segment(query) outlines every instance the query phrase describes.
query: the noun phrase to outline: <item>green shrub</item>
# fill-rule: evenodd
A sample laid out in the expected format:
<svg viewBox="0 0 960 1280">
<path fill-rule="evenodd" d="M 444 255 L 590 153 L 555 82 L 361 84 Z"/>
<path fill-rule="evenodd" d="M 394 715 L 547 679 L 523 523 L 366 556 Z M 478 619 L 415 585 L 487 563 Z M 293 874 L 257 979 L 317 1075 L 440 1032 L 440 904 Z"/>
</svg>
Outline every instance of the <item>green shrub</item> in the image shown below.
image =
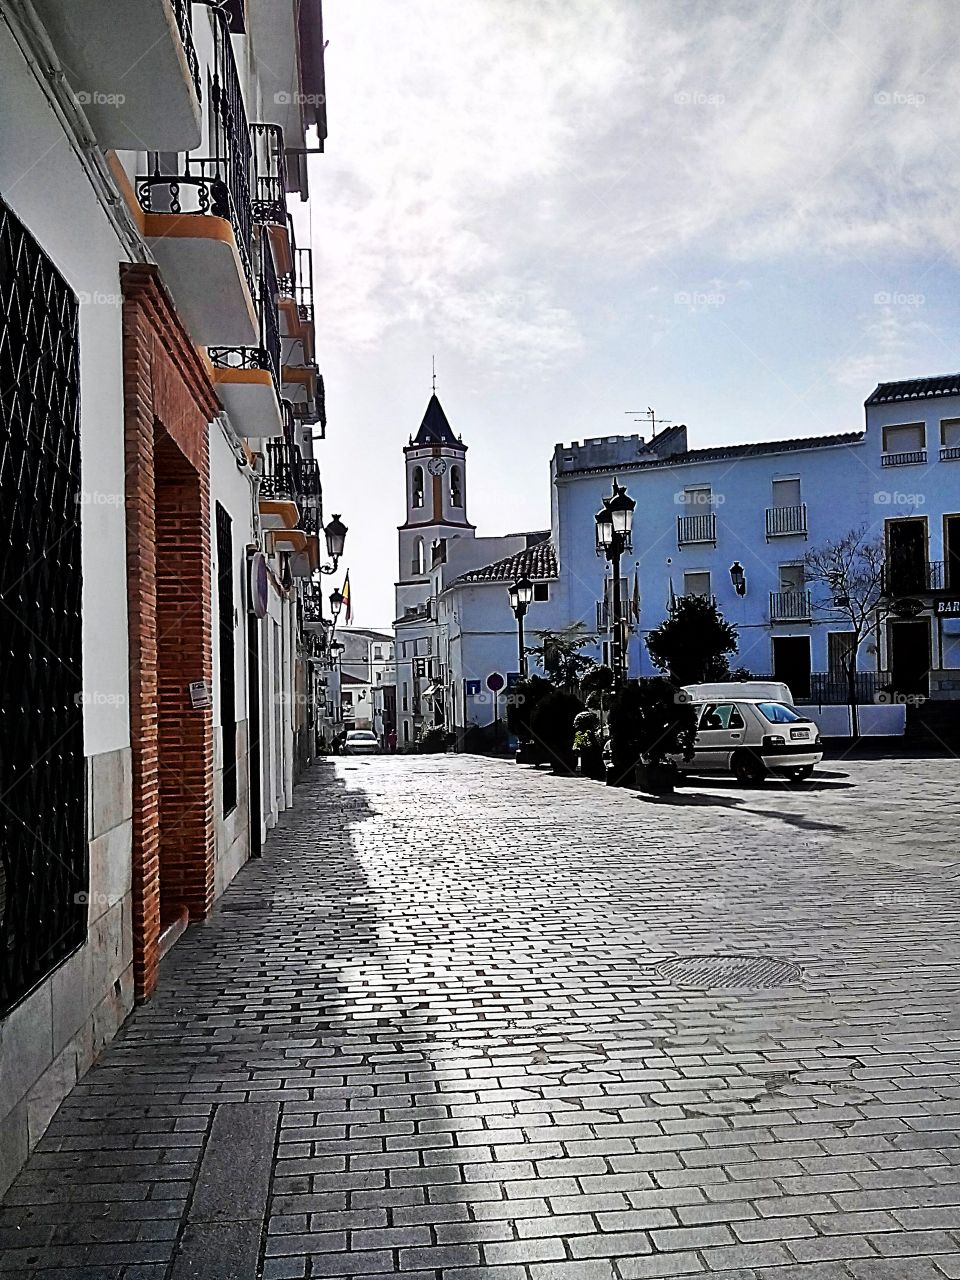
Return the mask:
<svg viewBox="0 0 960 1280">
<path fill-rule="evenodd" d="M 452 741 L 452 735 L 442 727 L 434 726 L 423 731 L 417 741 L 417 751 L 422 754 L 443 753 L 449 749 Z"/>
<path fill-rule="evenodd" d="M 662 676 L 626 682 L 613 698 L 608 719 L 614 777 L 619 782 L 632 782 L 637 764 L 660 765 L 670 756 L 679 756 L 687 760 L 692 759 L 696 730 L 696 714 L 691 703 L 678 700 L 678 689 Z"/>
<path fill-rule="evenodd" d="M 552 688 L 535 706 L 529 720 L 533 740 L 543 746 L 555 768 L 568 769 L 572 762 L 575 718 L 583 709 L 583 705 L 575 695 Z"/>
</svg>

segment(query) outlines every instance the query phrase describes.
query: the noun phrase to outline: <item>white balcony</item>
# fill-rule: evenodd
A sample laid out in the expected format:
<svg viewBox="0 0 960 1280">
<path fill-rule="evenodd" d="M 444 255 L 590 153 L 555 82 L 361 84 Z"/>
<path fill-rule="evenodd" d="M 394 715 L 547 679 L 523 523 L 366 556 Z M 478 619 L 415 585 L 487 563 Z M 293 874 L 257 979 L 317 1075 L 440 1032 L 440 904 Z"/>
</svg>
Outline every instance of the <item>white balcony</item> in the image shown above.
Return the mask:
<svg viewBox="0 0 960 1280">
<path fill-rule="evenodd" d="M 71 90 L 101 145 L 106 149 L 129 150 L 186 151 L 197 147 L 201 140 L 201 79 L 192 33 L 192 4 L 187 0 L 33 0 L 58 55 Z"/>
</svg>

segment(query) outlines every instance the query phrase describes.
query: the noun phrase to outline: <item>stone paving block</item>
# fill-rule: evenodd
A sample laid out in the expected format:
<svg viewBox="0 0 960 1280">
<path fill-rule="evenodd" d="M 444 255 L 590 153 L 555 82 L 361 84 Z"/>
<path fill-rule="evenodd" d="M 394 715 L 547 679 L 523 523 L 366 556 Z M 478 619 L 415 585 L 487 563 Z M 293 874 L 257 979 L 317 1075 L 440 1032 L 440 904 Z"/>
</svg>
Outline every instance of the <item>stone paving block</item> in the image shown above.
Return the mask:
<svg viewBox="0 0 960 1280">
<path fill-rule="evenodd" d="M 934 872 L 923 861 L 939 809 L 917 803 L 931 818 L 894 862 L 873 859 L 873 839 L 887 821 L 891 797 L 951 784 L 937 762 L 899 762 L 894 790 L 888 761 L 843 763 L 857 786 L 790 793 L 791 812 L 812 816 L 800 855 L 769 840 L 785 804 L 782 789 L 759 788 L 739 811 L 735 842 L 725 806 L 638 806 L 635 796 L 474 756 L 319 764 L 298 790 L 302 808 L 283 816 L 259 860 L 244 867 L 209 921 L 187 933 L 164 963 L 158 996 L 139 1010 L 68 1099 L 0 1211 L 0 1247 L 17 1259 L 16 1228 L 30 1233 L 30 1270 L 78 1280 L 85 1266 L 116 1280 L 160 1280 L 153 1252 L 196 1230 L 191 1199 L 212 1110 L 269 1106 L 282 1111 L 272 1184 L 236 1217 L 248 1191 L 241 1178 L 217 1213 L 266 1231 L 264 1280 L 405 1275 L 417 1280 L 622 1280 L 716 1273 L 728 1280 L 960 1280 L 956 1231 L 960 1170 L 960 1029 L 943 1020 L 960 995 L 941 943 L 954 927 L 939 860 Z M 675 988 L 649 976 L 650 958 L 735 947 L 798 960 L 807 978 L 798 989 L 733 994 Z M 924 917 L 885 915 L 882 934 L 865 924 L 864 878 L 871 875 L 885 891 L 924 894 Z M 236 897 L 269 904 L 257 913 L 222 911 Z M 117 1262 L 90 1262 L 89 1249 L 116 1249 Z M 856 800 L 857 833 L 836 838 Z M 642 1252 L 659 1237 L 668 1252 Z M 610 830 L 626 833 L 612 853 Z"/>
</svg>

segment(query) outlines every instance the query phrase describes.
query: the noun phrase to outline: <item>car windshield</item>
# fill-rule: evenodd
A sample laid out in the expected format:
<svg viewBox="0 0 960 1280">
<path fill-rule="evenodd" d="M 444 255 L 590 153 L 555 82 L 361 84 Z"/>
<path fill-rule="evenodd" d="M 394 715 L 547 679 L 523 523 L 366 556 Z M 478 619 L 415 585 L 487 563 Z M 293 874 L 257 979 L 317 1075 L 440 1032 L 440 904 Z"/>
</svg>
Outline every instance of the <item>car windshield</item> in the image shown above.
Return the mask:
<svg viewBox="0 0 960 1280">
<path fill-rule="evenodd" d="M 767 721 L 776 724 L 790 723 L 807 719 L 791 707 L 782 703 L 759 703 L 758 709 Z"/>
<path fill-rule="evenodd" d="M 349 739 L 356 740 L 376 741 L 375 735 L 371 732 L 367 731 L 350 731 L 347 735 Z"/>
</svg>

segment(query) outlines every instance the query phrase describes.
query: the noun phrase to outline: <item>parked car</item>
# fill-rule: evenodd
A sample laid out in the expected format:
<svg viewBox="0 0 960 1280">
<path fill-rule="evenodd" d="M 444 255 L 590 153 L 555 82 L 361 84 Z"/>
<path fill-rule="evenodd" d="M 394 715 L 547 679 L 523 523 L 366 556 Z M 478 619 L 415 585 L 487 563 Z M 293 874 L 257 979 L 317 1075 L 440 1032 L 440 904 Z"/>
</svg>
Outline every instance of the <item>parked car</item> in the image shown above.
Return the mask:
<svg viewBox="0 0 960 1280">
<path fill-rule="evenodd" d="M 788 703 L 764 698 L 737 697 L 694 702 L 698 717 L 694 756 L 690 761 L 677 761 L 677 766 L 683 773 L 730 772 L 743 784 L 756 784 L 769 774 L 782 775 L 796 782 L 808 778 L 822 759 L 822 742 L 816 723 Z"/>
<path fill-rule="evenodd" d="M 344 755 L 359 755 L 380 754 L 381 748 L 378 738 L 374 732 L 367 730 L 350 730 L 346 734 L 343 750 Z"/>
</svg>

